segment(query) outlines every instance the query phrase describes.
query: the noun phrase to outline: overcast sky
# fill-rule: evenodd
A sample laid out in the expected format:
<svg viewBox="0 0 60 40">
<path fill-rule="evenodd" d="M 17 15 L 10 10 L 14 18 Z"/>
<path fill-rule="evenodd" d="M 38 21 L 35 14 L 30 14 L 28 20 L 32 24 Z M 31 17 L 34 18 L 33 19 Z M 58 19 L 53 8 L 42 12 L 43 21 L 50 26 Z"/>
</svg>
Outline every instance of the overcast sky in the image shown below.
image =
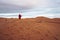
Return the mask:
<svg viewBox="0 0 60 40">
<path fill-rule="evenodd" d="M 47 0 L 0 0 L 0 2 L 10 4 L 20 6 L 30 7 L 39 6 L 37 5 L 41 6 L 45 6 L 50 2 Z"/>
<path fill-rule="evenodd" d="M 12 12 L 16 13 L 20 13 L 18 12 L 23 11 L 23 13 L 38 13 L 36 14 L 41 15 L 41 13 L 46 14 L 46 13 L 51 14 L 60 14 L 60 0 L 0 0 L 0 15 L 2 13 L 6 13 L 4 12 L 9 13 L 14 13 Z"/>
<path fill-rule="evenodd" d="M 20 6 L 31 7 L 40 6 L 42 7 L 45 6 L 43 7 L 48 6 L 60 6 L 60 0 L 0 0 L 0 3 L 5 3 L 15 5 Z"/>
<path fill-rule="evenodd" d="M 26 9 L 41 8 L 41 7 L 56 7 L 57 8 L 60 7 L 60 0 L 0 0 L 0 12 L 4 12 L 8 10 L 8 13 L 10 10 L 11 12 L 17 11 L 18 12 L 19 10 L 21 10 L 21 9 L 24 10 L 25 9 L 26 10 Z M 11 11 L 12 10 L 12 11 Z"/>
<path fill-rule="evenodd" d="M 38 8 L 43 7 L 60 7 L 60 0 L 0 0 L 0 8 L 2 5 L 2 9 L 6 8 L 7 6 L 9 10 L 9 8 L 12 9 L 14 7 L 18 8 L 18 6 L 21 7 L 25 8 L 23 9 L 28 8 L 35 8 L 40 7 Z M 9 6 L 10 4 L 10 8 Z"/>
</svg>

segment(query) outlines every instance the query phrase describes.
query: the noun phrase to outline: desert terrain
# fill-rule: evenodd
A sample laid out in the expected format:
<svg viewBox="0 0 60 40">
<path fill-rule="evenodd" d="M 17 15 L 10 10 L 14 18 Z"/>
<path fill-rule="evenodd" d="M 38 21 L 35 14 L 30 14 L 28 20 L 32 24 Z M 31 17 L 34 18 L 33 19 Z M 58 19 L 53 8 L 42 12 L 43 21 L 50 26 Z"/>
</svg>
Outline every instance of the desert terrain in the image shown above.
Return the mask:
<svg viewBox="0 0 60 40">
<path fill-rule="evenodd" d="M 0 40 L 60 40 L 60 18 L 56 18 L 52 19 L 44 17 L 38 17 L 34 18 L 30 18 L 20 19 L 22 20 L 15 18 L 0 18 Z"/>
</svg>

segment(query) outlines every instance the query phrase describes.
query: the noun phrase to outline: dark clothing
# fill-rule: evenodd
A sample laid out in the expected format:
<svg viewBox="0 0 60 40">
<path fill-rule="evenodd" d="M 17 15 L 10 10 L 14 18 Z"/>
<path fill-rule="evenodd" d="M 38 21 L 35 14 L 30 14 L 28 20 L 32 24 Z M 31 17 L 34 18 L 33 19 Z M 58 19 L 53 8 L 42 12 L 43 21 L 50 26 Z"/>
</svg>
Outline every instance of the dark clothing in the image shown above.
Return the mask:
<svg viewBox="0 0 60 40">
<path fill-rule="evenodd" d="M 19 13 L 19 19 L 21 19 L 21 15 Z"/>
</svg>

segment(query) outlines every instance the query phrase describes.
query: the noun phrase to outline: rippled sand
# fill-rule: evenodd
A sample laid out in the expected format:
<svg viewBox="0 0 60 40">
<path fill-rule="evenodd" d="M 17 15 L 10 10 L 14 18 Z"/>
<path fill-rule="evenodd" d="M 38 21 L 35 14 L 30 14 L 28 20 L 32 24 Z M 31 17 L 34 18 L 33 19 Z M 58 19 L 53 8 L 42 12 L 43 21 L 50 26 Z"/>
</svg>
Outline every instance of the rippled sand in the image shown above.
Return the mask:
<svg viewBox="0 0 60 40">
<path fill-rule="evenodd" d="M 39 17 L 35 18 L 31 18 L 21 19 L 21 20 L 14 18 L 16 19 L 12 18 L 10 19 L 4 18 L 0 18 L 0 40 L 60 40 L 60 19 L 59 18 L 51 19 L 43 17 Z"/>
</svg>

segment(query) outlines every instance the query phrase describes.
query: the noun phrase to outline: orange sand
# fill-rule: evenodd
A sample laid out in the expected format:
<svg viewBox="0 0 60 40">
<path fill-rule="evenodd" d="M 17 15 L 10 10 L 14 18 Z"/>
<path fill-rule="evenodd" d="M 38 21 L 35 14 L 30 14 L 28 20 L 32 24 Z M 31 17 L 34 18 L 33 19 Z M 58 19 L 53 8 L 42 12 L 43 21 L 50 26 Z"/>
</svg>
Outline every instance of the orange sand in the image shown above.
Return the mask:
<svg viewBox="0 0 60 40">
<path fill-rule="evenodd" d="M 60 40 L 60 19 L 59 18 L 51 19 L 43 17 L 38 17 L 36 18 L 29 18 L 18 20 L 20 19 L 15 19 L 11 18 L 11 19 L 4 18 L 0 18 L 0 40 Z"/>
</svg>

